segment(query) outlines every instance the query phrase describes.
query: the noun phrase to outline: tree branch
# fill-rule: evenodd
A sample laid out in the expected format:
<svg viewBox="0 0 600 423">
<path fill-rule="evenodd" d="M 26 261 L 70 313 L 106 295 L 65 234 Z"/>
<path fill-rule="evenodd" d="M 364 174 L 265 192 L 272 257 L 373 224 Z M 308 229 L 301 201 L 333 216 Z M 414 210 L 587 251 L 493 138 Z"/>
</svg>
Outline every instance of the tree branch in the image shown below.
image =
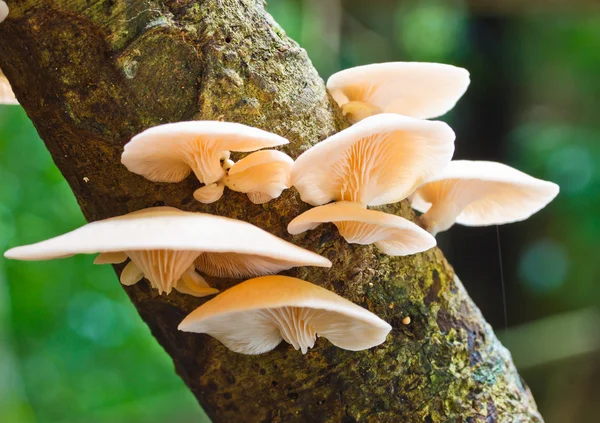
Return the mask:
<svg viewBox="0 0 600 423">
<path fill-rule="evenodd" d="M 151 206 L 166 205 L 243 219 L 332 260 L 333 269 L 301 268 L 286 273 L 321 285 L 368 309 L 392 324 L 393 330 L 385 344 L 364 352 L 343 351 L 322 339 L 304 356 L 285 343 L 266 355 L 250 356 L 233 353 L 208 336 L 177 332 L 176 327 L 184 316 L 206 300 L 178 294 L 161 297 L 144 282 L 125 289 L 144 320 L 175 363 L 176 369 L 214 422 L 270 421 L 394 422 L 401 421 L 541 422 L 530 393 L 517 374 L 508 352 L 502 347 L 438 249 L 404 258 L 381 255 L 375 248 L 346 244 L 332 225 L 326 225 L 294 238 L 286 233 L 286 223 L 309 207 L 290 189 L 281 198 L 261 206 L 250 203 L 245 195 L 228 191 L 220 201 L 209 206 L 196 203 L 191 195 L 198 184 L 192 177 L 179 184 L 155 184 L 129 172 L 119 163 L 123 145 L 135 134 L 148 127 L 166 122 L 194 119 L 223 119 L 256 126 L 290 138 L 291 143 L 283 149 L 293 157 L 347 125 L 306 55 L 266 13 L 260 0 L 175 0 L 169 1 L 111 0 L 86 1 L 7 0 L 12 13 L 0 27 L 0 65 L 71 188 L 88 220 L 97 220 Z M 381 209 L 415 220 L 407 202 Z M 207 278 L 212 285 L 224 290 L 240 281 Z M 400 322 L 407 314 L 413 320 L 409 326 Z"/>
</svg>

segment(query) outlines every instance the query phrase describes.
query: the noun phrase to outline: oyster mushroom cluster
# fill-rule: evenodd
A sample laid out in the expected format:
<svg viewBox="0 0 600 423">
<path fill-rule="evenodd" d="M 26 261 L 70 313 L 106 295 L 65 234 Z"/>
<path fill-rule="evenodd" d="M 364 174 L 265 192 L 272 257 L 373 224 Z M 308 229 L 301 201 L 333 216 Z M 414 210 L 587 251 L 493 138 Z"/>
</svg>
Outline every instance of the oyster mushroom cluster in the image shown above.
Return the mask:
<svg viewBox="0 0 600 423">
<path fill-rule="evenodd" d="M 194 198 L 201 203 L 213 203 L 222 197 L 225 186 L 235 191 L 246 193 L 253 203 L 261 204 L 280 196 L 283 190 L 289 188 L 289 175 L 293 160 L 284 153 L 274 150 L 264 150 L 253 153 L 236 163 L 229 159 L 231 152 L 249 152 L 290 143 L 287 139 L 260 129 L 236 123 L 216 121 L 193 121 L 167 124 L 151 128 L 135 136 L 125 147 L 122 156 L 122 162 L 128 170 L 156 182 L 180 182 L 193 172 L 196 178 L 205 185 L 194 192 Z"/>
<path fill-rule="evenodd" d="M 451 160 L 451 152 L 445 164 L 438 160 L 432 171 L 420 178 L 418 173 L 404 175 L 405 182 L 416 182 L 413 186 L 398 184 L 396 188 L 403 186 L 404 190 L 390 190 L 384 201 L 376 199 L 374 204 L 362 203 L 368 205 L 381 205 L 409 198 L 414 209 L 423 213 L 420 220 L 422 226 L 433 235 L 448 229 L 455 223 L 470 226 L 488 226 L 523 221 L 543 208 L 558 194 L 559 188 L 557 184 L 535 178 L 501 163 L 484 161 Z M 383 116 L 390 113 L 421 119 L 430 119 L 443 115 L 451 109 L 465 92 L 470 82 L 469 73 L 464 69 L 448 65 L 432 63 L 411 63 L 397 62 L 361 66 L 339 72 L 331 76 L 327 82 L 327 87 L 347 118 L 356 125 L 329 138 L 342 138 L 345 131 L 350 135 L 355 127 L 371 121 L 374 128 L 379 122 L 373 121 L 373 116 Z M 328 202 L 324 196 L 318 197 L 324 190 L 314 189 L 304 183 L 298 163 L 302 163 L 302 156 L 315 156 L 313 151 L 326 150 L 322 145 L 326 140 L 297 158 L 292 174 L 293 183 L 310 203 L 316 206 L 320 201 Z M 302 215 L 290 224 L 290 230 L 299 232 L 312 228 L 308 222 L 311 217 Z M 363 145 L 378 145 L 364 136 L 347 147 L 357 151 L 361 150 Z M 421 162 L 434 164 L 435 155 L 428 151 L 427 156 L 417 156 Z M 374 185 L 385 186 L 385 179 L 380 178 L 370 184 L 371 190 Z M 369 151 L 363 153 L 365 163 L 371 163 L 365 158 L 376 156 Z M 408 156 L 414 153 L 406 148 L 403 153 Z M 387 252 L 380 243 L 376 243 L 381 250 Z M 367 182 L 360 180 L 362 186 L 369 186 Z M 426 123 L 431 121 L 421 121 L 424 129 Z M 425 143 L 428 137 L 420 137 Z M 347 190 L 339 195 L 348 195 Z M 324 185 L 326 190 L 331 185 Z"/>
<path fill-rule="evenodd" d="M 294 236 L 331 222 L 348 243 L 374 246 L 384 254 L 402 256 L 423 252 L 436 245 L 435 234 L 457 223 L 478 226 L 516 222 L 536 213 L 557 195 L 559 187 L 499 163 L 453 160 L 455 134 L 445 122 L 428 120 L 445 113 L 454 106 L 470 84 L 468 71 L 453 66 L 428 63 L 386 63 L 358 67 L 334 74 L 326 84 L 352 126 L 316 144 L 294 160 L 284 153 L 270 148 L 288 144 L 288 140 L 276 134 L 237 123 L 218 121 L 196 121 L 172 123 L 149 128 L 132 138 L 124 147 L 122 163 L 128 170 L 155 182 L 179 183 L 192 173 L 202 185 L 192 194 L 199 203 L 213 203 L 223 197 L 225 187 L 246 194 L 251 203 L 262 204 L 278 198 L 284 190 L 294 186 L 303 201 L 314 207 L 290 220 L 287 231 Z M 179 330 L 209 334 L 233 351 L 246 354 L 259 354 L 272 350 L 284 340 L 305 354 L 319 336 L 326 338 L 335 346 L 352 351 L 367 349 L 384 342 L 392 327 L 371 312 L 315 284 L 276 273 L 298 266 L 332 267 L 330 260 L 283 240 L 247 222 L 204 213 L 187 212 L 171 207 L 154 207 L 91 223 L 58 237 L 7 251 L 4 257 L 22 260 L 44 260 L 82 254 L 97 254 L 94 264 L 114 264 L 127 262 L 120 275 L 122 285 L 132 285 L 145 278 L 160 295 L 176 291 L 201 298 L 218 293 L 203 277 L 247 279 L 201 305 L 181 322 Z M 399 202 L 409 198 L 414 208 L 423 213 L 418 223 L 371 208 Z M 250 153 L 234 163 L 231 152 Z M 0 22 L 7 12 L 0 1 Z"/>
<path fill-rule="evenodd" d="M 420 185 L 433 177 L 450 162 L 454 149 L 454 133 L 446 123 L 417 119 L 395 114 L 386 114 L 368 117 L 353 126 L 330 137 L 300 155 L 292 168 L 292 184 L 298 191 L 302 200 L 317 207 L 311 209 L 292 220 L 287 228 L 290 233 L 297 234 L 314 228 L 322 223 L 331 222 L 337 226 L 342 236 L 350 243 L 365 244 L 374 244 L 383 252 L 390 255 L 410 255 L 430 249 L 437 243 L 431 235 L 414 223 L 399 216 L 368 209 L 367 206 L 378 206 L 398 202 L 404 199 Z"/>
</svg>

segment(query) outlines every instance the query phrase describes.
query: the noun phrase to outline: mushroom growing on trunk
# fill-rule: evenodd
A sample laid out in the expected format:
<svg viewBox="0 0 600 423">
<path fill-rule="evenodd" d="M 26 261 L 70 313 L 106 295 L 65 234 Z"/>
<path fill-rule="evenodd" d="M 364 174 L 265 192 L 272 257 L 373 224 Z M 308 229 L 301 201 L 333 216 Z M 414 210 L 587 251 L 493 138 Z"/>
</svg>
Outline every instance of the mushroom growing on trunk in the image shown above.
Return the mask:
<svg viewBox="0 0 600 423">
<path fill-rule="evenodd" d="M 5 20 L 9 13 L 9 9 L 7 4 L 4 1 L 0 0 L 0 23 L 1 23 Z"/>
<path fill-rule="evenodd" d="M 294 162 L 289 156 L 282 152 L 274 150 L 263 150 L 251 154 L 233 164 L 230 168 L 226 170 L 227 173 L 223 180 L 224 185 L 235 191 L 246 193 L 251 202 L 257 204 L 262 204 L 280 196 L 282 192 L 290 187 L 290 174 L 292 166 Z"/>
<path fill-rule="evenodd" d="M 386 217 L 385 213 L 366 210 L 366 206 L 377 206 L 401 201 L 414 191 L 417 187 L 437 174 L 450 162 L 454 149 L 454 134 L 448 125 L 442 122 L 422 120 L 393 114 L 382 114 L 367 118 L 355 125 L 328 138 L 305 152 L 297 158 L 292 168 L 292 184 L 299 192 L 302 200 L 312 205 L 319 206 L 333 201 L 344 202 L 336 207 L 330 205 L 307 211 L 293 220 L 288 227 L 289 233 L 296 234 L 316 227 L 319 223 L 334 222 L 348 242 L 363 244 L 375 243 L 384 253 L 396 255 L 408 255 L 428 249 L 435 245 L 435 240 L 420 227 L 398 216 Z M 400 242 L 400 235 L 406 237 L 404 243 Z"/>
<path fill-rule="evenodd" d="M 535 178 L 504 164 L 495 162 L 458 160 L 451 162 L 440 175 L 419 187 L 411 197 L 412 207 L 423 213 L 421 221 L 427 230 L 434 235 L 450 228 L 455 222 L 467 226 L 486 226 L 510 223 L 524 220 L 545 207 L 559 193 L 559 186 L 554 183 Z"/>
<path fill-rule="evenodd" d="M 327 88 L 346 116 L 353 124 L 367 117 L 381 113 L 394 113 L 422 119 L 429 119 L 443 115 L 451 109 L 465 92 L 470 82 L 468 70 L 445 64 L 410 62 L 391 62 L 354 67 L 334 74 L 327 80 Z"/>
<path fill-rule="evenodd" d="M 183 320 L 178 328 L 183 331 L 210 334 L 232 351 L 245 354 L 261 354 L 272 350 L 284 340 L 304 354 L 314 346 L 317 337 L 325 337 L 335 346 L 348 350 L 355 351 L 367 349 L 383 343 L 391 329 L 390 325 L 371 312 L 351 302 L 332 292 L 311 283 L 295 278 L 283 276 L 265 276 L 245 281 L 225 291 L 196 309 Z"/>
<path fill-rule="evenodd" d="M 3 73 L 0 68 L 0 104 L 11 105 L 17 105 L 19 104 L 12 90 L 12 88 L 8 80 Z"/>
<path fill-rule="evenodd" d="M 331 263 L 327 259 L 289 243 L 247 222 L 201 213 L 186 212 L 170 207 L 155 207 L 141 210 L 121 216 L 90 223 L 66 234 L 31 245 L 13 248 L 5 253 L 6 258 L 25 260 L 43 260 L 67 257 L 77 254 L 89 254 L 100 253 L 94 264 L 120 263 L 130 259 L 120 276 L 121 283 L 128 285 L 136 283 L 144 277 L 161 293 L 169 294 L 173 288 L 184 293 L 201 297 L 216 293 L 195 270 L 194 263 L 198 257 L 206 255 L 214 260 L 233 261 L 234 265 L 227 265 L 226 269 L 236 269 L 237 274 L 244 276 L 273 273 L 296 266 L 311 266 L 330 267 Z M 243 261 L 243 267 L 235 262 Z"/>
<path fill-rule="evenodd" d="M 194 196 L 197 200 L 206 203 L 217 201 L 222 195 L 224 186 L 222 180 L 226 174 L 225 166 L 231 166 L 229 159 L 231 151 L 246 152 L 287 144 L 288 140 L 275 134 L 242 124 L 217 121 L 192 121 L 160 125 L 146 130 L 132 138 L 125 146 L 121 160 L 128 170 L 156 182 L 180 182 L 193 172 L 199 181 L 206 185 L 195 191 Z"/>
<path fill-rule="evenodd" d="M 369 210 L 364 206 L 358 203 L 341 201 L 313 208 L 297 217 L 288 226 L 288 231 L 294 235 L 313 229 L 322 223 L 331 222 L 337 227 L 341 235 L 349 242 L 363 245 L 374 244 L 384 253 L 390 255 L 408 255 L 428 250 L 436 245 L 436 239 L 418 226 L 408 220 L 398 216 L 374 210 Z"/>
</svg>

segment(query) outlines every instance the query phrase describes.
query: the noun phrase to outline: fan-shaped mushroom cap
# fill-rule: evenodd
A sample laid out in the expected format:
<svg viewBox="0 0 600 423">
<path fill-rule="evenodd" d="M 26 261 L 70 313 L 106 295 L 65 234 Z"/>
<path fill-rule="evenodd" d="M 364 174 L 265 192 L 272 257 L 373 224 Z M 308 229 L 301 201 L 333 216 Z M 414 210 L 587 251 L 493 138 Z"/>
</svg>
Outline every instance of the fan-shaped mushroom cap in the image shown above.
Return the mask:
<svg viewBox="0 0 600 423">
<path fill-rule="evenodd" d="M 291 182 L 299 192 L 302 200 L 312 205 L 320 205 L 333 201 L 345 200 L 373 206 L 393 203 L 404 199 L 420 185 L 442 170 L 451 159 L 454 149 L 455 134 L 448 125 L 442 122 L 421 120 L 392 114 L 383 114 L 370 117 L 336 134 L 317 144 L 299 156 L 292 167 Z"/>
<path fill-rule="evenodd" d="M 399 216 L 367 209 L 358 203 L 346 202 L 338 202 L 316 207 L 309 210 L 292 220 L 288 226 L 288 232 L 294 235 L 313 229 L 321 224 L 330 222 L 336 225 L 341 235 L 349 242 L 363 245 L 374 244 L 385 254 L 399 256 L 409 255 L 428 250 L 436 245 L 436 239 L 417 225 Z"/>
<path fill-rule="evenodd" d="M 9 9 L 7 4 L 4 1 L 0 0 L 0 23 L 1 23 L 5 20 L 9 13 Z"/>
<path fill-rule="evenodd" d="M 293 345 L 296 350 L 301 349 L 303 353 L 314 346 L 317 336 L 326 338 L 337 347 L 353 351 L 364 350 L 383 343 L 391 329 L 390 325 L 369 311 L 321 287 L 299 279 L 282 276 L 267 276 L 253 279 L 243 282 L 231 288 L 199 307 L 184 319 L 179 326 L 179 330 L 190 332 L 206 333 L 214 337 L 232 351 L 245 354 L 259 354 L 272 350 L 283 340 Z"/>
<path fill-rule="evenodd" d="M 158 182 L 178 182 L 186 178 L 192 170 L 199 181 L 207 185 L 219 181 L 225 174 L 220 161 L 228 159 L 230 151 L 246 152 L 286 144 L 290 141 L 282 137 L 260 129 L 236 123 L 215 121 L 192 121 L 160 125 L 146 130 L 132 138 L 125 146 L 121 162 L 132 172 L 143 176 L 150 180 Z"/>
<path fill-rule="evenodd" d="M 289 156 L 282 152 L 274 150 L 263 150 L 251 154 L 234 164 L 229 170 L 223 181 L 227 187 L 235 191 L 246 193 L 251 201 L 258 205 L 280 196 L 283 190 L 289 188 L 290 184 L 290 176 L 291 168 L 294 162 Z"/>
<path fill-rule="evenodd" d="M 198 201 L 204 204 L 209 204 L 214 202 L 220 199 L 223 195 L 225 186 L 222 181 L 218 181 L 201 187 L 194 191 L 193 197 Z"/>
<path fill-rule="evenodd" d="M 559 193 L 559 186 L 553 183 L 535 178 L 506 165 L 497 162 L 456 160 L 451 162 L 440 175 L 418 188 L 411 198 L 413 208 L 425 213 L 421 219 L 426 228 L 433 234 L 446 230 L 456 223 L 468 226 L 482 226 L 503 224 L 524 220 L 544 207 Z"/>
<path fill-rule="evenodd" d="M 5 253 L 5 257 L 23 260 L 41 260 L 66 257 L 76 254 L 107 253 L 100 256 L 97 262 L 123 262 L 123 255 L 113 253 L 125 253 L 132 261 L 121 279 L 124 284 L 136 283 L 143 275 L 158 289 L 168 293 L 190 269 L 193 263 L 200 254 L 221 254 L 223 258 L 249 255 L 268 258 L 273 261 L 272 272 L 297 266 L 309 265 L 330 267 L 331 263 L 327 259 L 282 240 L 246 222 L 207 214 L 186 212 L 170 207 L 157 207 L 142 210 L 122 216 L 94 222 L 63 235 L 31 245 L 13 248 Z M 258 267 L 264 271 L 264 262 L 259 262 Z M 249 262 L 246 266 L 257 272 Z M 194 274 L 185 277 L 195 278 Z"/>
<path fill-rule="evenodd" d="M 4 75 L 0 69 L 0 104 L 13 105 L 17 105 L 19 104 L 13 92 L 10 84 L 8 80 Z M 0 13 L 1 15 L 1 10 Z"/>
<path fill-rule="evenodd" d="M 379 113 L 394 113 L 424 119 L 428 119 L 443 115 L 451 109 L 465 92 L 470 82 L 468 70 L 449 65 L 433 63 L 403 62 L 392 62 L 354 67 L 334 74 L 327 80 L 327 87 L 333 97 L 352 122 L 357 122 L 371 115 Z"/>
</svg>

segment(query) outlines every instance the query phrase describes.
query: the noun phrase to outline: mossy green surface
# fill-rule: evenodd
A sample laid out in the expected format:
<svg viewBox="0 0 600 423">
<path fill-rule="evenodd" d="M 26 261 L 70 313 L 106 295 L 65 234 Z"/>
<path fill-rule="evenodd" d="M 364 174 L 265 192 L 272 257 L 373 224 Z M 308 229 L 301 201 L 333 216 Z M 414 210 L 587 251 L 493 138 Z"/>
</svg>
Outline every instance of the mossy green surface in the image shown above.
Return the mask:
<svg viewBox="0 0 600 423">
<path fill-rule="evenodd" d="M 284 342 L 272 352 L 255 357 L 232 353 L 208 336 L 177 332 L 176 327 L 186 314 L 205 301 L 175 293 L 162 298 L 144 282 L 126 289 L 139 312 L 175 364 L 177 370 L 214 422 L 320 422 L 542 422 L 530 393 L 517 374 L 507 351 L 501 346 L 438 249 L 408 257 L 389 257 L 373 248 L 346 244 L 331 224 L 292 238 L 285 230 L 291 219 L 308 208 L 293 189 L 265 205 L 253 205 L 245 195 L 228 191 L 220 201 L 209 206 L 196 203 L 191 194 L 200 184 L 192 177 L 179 184 L 155 184 L 129 172 L 119 163 L 123 145 L 136 133 L 152 125 L 186 119 L 217 119 L 245 123 L 275 132 L 291 140 L 282 150 L 294 157 L 317 142 L 348 126 L 302 48 L 288 38 L 264 10 L 261 2 L 245 0 L 163 1 L 100 1 L 92 4 L 79 0 L 61 2 L 25 0 L 11 5 L 11 16 L 0 28 L 0 64 L 90 221 L 153 206 L 166 205 L 243 219 L 332 260 L 332 269 L 301 268 L 283 273 L 319 284 L 378 314 L 394 327 L 386 343 L 365 352 L 342 351 L 321 338 L 305 356 Z M 406 202 L 381 209 L 412 219 L 416 219 Z M 222 290 L 240 281 L 208 278 L 210 283 Z M 405 316 L 412 318 L 408 326 L 401 322 Z"/>
</svg>

